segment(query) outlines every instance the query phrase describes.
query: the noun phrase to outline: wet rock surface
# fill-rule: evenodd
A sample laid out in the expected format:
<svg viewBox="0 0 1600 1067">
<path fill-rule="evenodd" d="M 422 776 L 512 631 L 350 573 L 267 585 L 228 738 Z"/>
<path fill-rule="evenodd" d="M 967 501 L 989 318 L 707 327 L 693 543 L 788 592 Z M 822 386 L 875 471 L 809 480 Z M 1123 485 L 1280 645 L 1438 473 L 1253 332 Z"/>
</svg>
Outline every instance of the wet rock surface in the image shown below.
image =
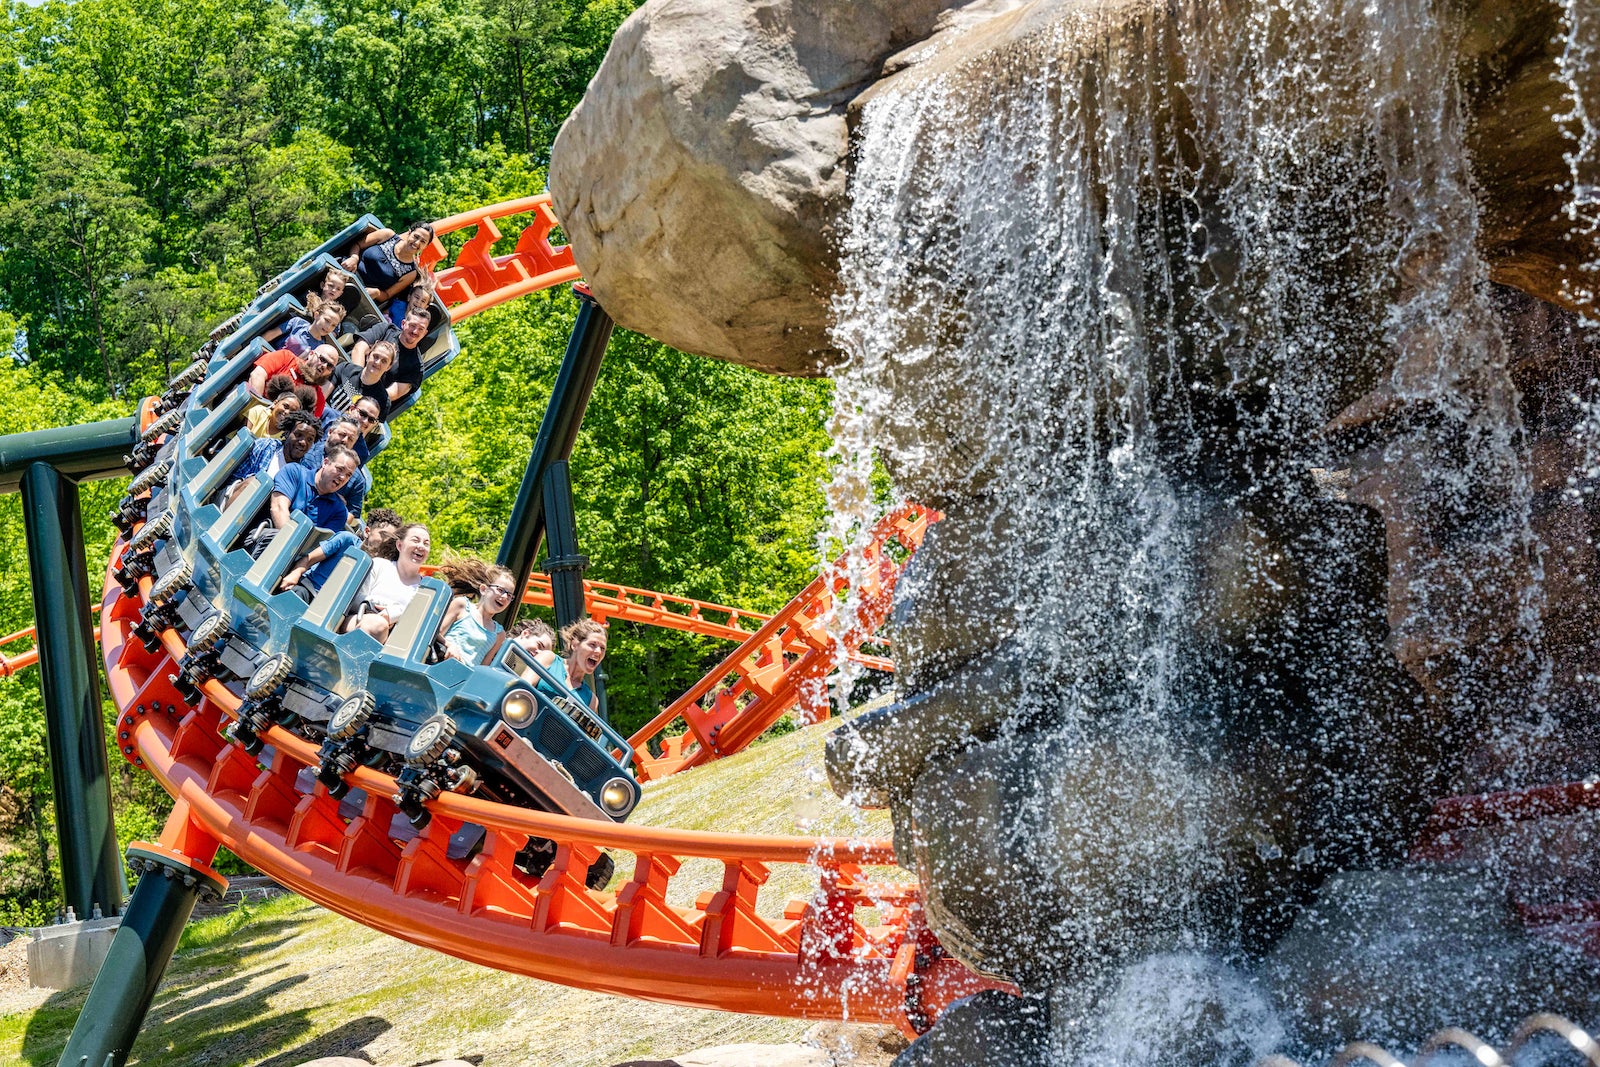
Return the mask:
<svg viewBox="0 0 1600 1067">
<path fill-rule="evenodd" d="M 1570 216 L 1569 128 L 1553 116 L 1600 93 L 1600 79 L 1566 43 L 1558 4 L 1371 5 L 1331 0 L 1202 5 L 1036 0 L 932 12 L 898 23 L 911 43 L 891 56 L 874 36 L 829 106 L 853 124 L 850 156 L 815 138 L 788 177 L 815 196 L 754 194 L 773 157 L 725 168 L 734 178 L 648 167 L 650 191 L 585 162 L 610 136 L 596 116 L 574 121 L 554 184 L 584 269 L 623 275 L 693 224 L 735 255 L 748 238 L 772 255 L 721 274 L 729 286 L 708 296 L 658 270 L 612 288 L 626 321 L 688 348 L 792 373 L 846 352 L 838 386 L 839 500 L 870 500 L 866 457 L 878 456 L 907 496 L 945 511 L 896 592 L 897 704 L 842 728 L 829 743 L 829 777 L 840 794 L 893 812 L 899 855 L 917 868 L 940 940 L 976 968 L 1016 979 L 1045 1010 L 1050 1062 L 1111 1046 L 1092 1020 L 1126 1006 L 1118 1064 L 1235 1062 L 1241 1051 L 1385 1034 L 1406 1047 L 1441 1025 L 1542 1009 L 1539 967 L 1570 982 L 1573 1009 L 1593 1011 L 1594 973 L 1505 923 L 1506 898 L 1406 864 L 1435 798 L 1600 774 L 1595 532 L 1600 513 L 1600 342 L 1577 322 L 1596 234 Z M 1470 846 L 1518 900 L 1560 904 L 1593 891 L 1592 826 L 1566 823 Z M 1039 1023 L 988 997 L 908 1050 L 906 1063 L 987 1062 L 980 1035 Z M 1458 940 L 1474 991 L 1425 1010 L 1400 1002 L 1386 983 L 1426 1000 L 1427 970 L 1399 957 L 1426 931 Z M 774 148 L 716 105 L 674 127 L 672 141 Z M 691 113 L 715 79 L 700 67 L 667 107 L 633 95 L 644 124 Z M 687 8 L 652 0 L 617 54 L 627 64 L 671 39 L 650 20 Z M 736 336 L 732 309 L 781 289 L 791 302 Z M 801 6 L 733 5 L 789 40 Z M 1406 913 L 1405 896 L 1475 926 L 1471 937 Z M 620 64 L 597 79 L 595 97 L 633 92 Z M 806 203 L 801 230 L 834 233 L 821 247 L 786 235 Z M 1188 1043 L 1158 1037 L 1152 1018 L 1190 1029 Z M 723 98 L 766 99 L 752 78 Z"/>
<path fill-rule="evenodd" d="M 830 299 L 837 290 L 839 220 L 846 209 L 850 171 L 849 113 L 882 92 L 916 91 L 911 82 L 955 73 L 1064 21 L 1114 23 L 1166 7 L 1143 0 L 762 0 L 650 0 L 620 31 L 587 96 L 569 119 L 553 152 L 549 184 L 578 261 L 603 305 L 621 322 L 681 348 L 781 373 L 813 374 L 840 356 L 830 332 Z M 1549 117 L 1568 110 L 1557 68 L 1562 32 L 1557 4 L 1465 4 L 1459 66 L 1473 114 L 1472 145 L 1485 208 L 1481 243 L 1496 280 L 1565 306 L 1588 306 L 1587 289 L 1577 268 L 1594 250 L 1570 239 L 1563 209 L 1569 140 Z M 1126 41 L 1131 51 L 1149 47 L 1149 36 L 1135 28 Z M 1158 61 L 1177 70 L 1182 57 L 1168 54 Z"/>
<path fill-rule="evenodd" d="M 1048 1062 L 1049 1052 L 1048 1007 L 1041 1002 L 990 991 L 953 1004 L 929 1032 L 922 1035 L 894 1061 L 894 1067 L 935 1067 L 948 1064 L 1031 1064 Z"/>
<path fill-rule="evenodd" d="M 1492 1045 L 1503 1046 L 1533 1006 L 1576 1020 L 1600 1019 L 1600 963 L 1552 937 L 1535 938 L 1506 911 L 1503 879 L 1481 868 L 1465 867 L 1388 872 L 1351 872 L 1333 876 L 1265 961 L 1264 969 L 1284 1019 L 1289 1020 L 1296 1045 L 1328 1055 L 1358 1039 L 1398 1048 L 1416 1044 L 1417 1038 L 1469 1020 L 1474 1035 Z"/>
</svg>

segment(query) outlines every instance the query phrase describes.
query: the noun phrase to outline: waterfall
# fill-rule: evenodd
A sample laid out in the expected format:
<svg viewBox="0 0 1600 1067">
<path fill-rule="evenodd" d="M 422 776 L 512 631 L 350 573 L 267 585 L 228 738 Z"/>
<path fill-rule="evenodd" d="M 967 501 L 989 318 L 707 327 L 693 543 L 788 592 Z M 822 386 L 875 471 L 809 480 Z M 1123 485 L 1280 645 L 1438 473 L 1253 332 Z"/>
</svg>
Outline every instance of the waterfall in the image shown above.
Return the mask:
<svg viewBox="0 0 1600 1067">
<path fill-rule="evenodd" d="M 1087 4 L 1042 0 L 988 53 L 923 69 L 874 93 L 858 115 L 833 338 L 848 359 L 836 375 L 834 538 L 867 525 L 875 458 L 903 496 L 947 511 L 906 581 L 896 637 L 903 693 L 935 689 L 972 664 L 1008 659 L 1017 685 L 971 736 L 1007 763 L 1078 769 L 1116 805 L 1082 808 L 1045 788 L 995 833 L 1016 864 L 995 877 L 1055 886 L 1066 904 L 1048 929 L 994 934 L 950 891 L 940 935 L 1009 971 L 1030 952 L 1069 952 L 1086 971 L 1188 946 L 1234 958 L 1330 871 L 1395 855 L 1383 823 L 1442 783 L 1405 762 L 1417 735 L 1444 750 L 1491 721 L 1538 720 L 1548 673 L 1540 647 L 1540 580 L 1515 391 L 1483 261 L 1448 18 L 1427 0 L 1197 0 Z M 1340 605 L 1295 609 L 1297 589 L 1337 587 L 1342 563 L 1371 548 L 1389 598 L 1335 620 Z M 1303 690 L 1244 675 L 1321 619 L 1328 633 L 1302 663 Z M 1140 804 L 1161 793 L 1160 831 L 1141 841 Z M 921 826 L 924 874 L 938 880 L 937 829 Z M 1370 521 L 1346 514 L 1408 516 L 1409 541 Z M 1455 681 L 1447 698 L 1417 688 L 1444 671 Z M 1398 679 L 1369 690 L 1349 682 L 1388 671 Z M 1103 891 L 1108 868 L 1127 882 L 1121 897 Z M 1071 904 L 1111 898 L 1102 915 Z"/>
</svg>

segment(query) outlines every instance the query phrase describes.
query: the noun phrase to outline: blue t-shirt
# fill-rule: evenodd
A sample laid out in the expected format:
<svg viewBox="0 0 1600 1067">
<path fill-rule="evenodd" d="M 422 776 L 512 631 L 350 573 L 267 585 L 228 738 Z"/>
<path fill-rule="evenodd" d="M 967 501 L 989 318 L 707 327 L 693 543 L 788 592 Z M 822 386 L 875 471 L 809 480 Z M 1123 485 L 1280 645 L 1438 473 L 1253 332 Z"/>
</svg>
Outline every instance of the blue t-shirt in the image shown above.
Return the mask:
<svg viewBox="0 0 1600 1067">
<path fill-rule="evenodd" d="M 349 513 L 343 500 L 336 494 L 318 494 L 314 483 L 317 471 L 302 464 L 287 464 L 275 476 L 272 493 L 284 495 L 288 499 L 291 512 L 305 514 L 315 526 L 337 531 L 345 529 Z"/>
<path fill-rule="evenodd" d="M 348 513 L 358 516 L 362 514 L 365 498 L 372 487 L 372 476 L 365 466 L 360 466 L 337 494 L 344 500 Z M 301 461 L 302 465 L 307 466 L 314 472 L 322 466 L 325 457 L 326 441 L 318 441 Z M 364 439 L 359 438 L 353 449 L 364 465 L 367 458 L 363 447 Z"/>
<path fill-rule="evenodd" d="M 341 341 L 344 336 L 354 332 L 346 323 L 342 322 L 334 328 L 333 338 L 326 340 L 318 339 L 312 335 L 310 321 L 292 315 L 281 327 L 282 333 L 279 343 L 281 347 L 301 356 L 324 344 L 333 344 L 337 347 L 343 348 Z"/>
<path fill-rule="evenodd" d="M 572 690 L 577 696 L 585 709 L 590 709 L 595 700 L 595 693 L 585 680 Z M 557 655 L 550 667 L 546 668 L 551 674 L 565 685 L 568 678 L 567 669 L 564 659 Z M 559 691 L 540 678 L 538 688 L 561 695 Z"/>
<path fill-rule="evenodd" d="M 282 325 L 281 347 L 291 351 L 298 355 L 303 355 L 322 343 L 312 336 L 310 323 L 306 320 L 296 317 L 292 317 Z"/>
</svg>

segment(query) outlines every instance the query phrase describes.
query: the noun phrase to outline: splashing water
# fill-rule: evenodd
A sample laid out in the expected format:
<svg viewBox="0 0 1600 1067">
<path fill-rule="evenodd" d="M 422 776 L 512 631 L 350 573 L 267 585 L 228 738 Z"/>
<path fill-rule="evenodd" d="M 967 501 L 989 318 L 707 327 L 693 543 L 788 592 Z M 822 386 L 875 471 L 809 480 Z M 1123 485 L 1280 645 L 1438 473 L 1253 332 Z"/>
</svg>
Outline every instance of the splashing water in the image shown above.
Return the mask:
<svg viewBox="0 0 1600 1067">
<path fill-rule="evenodd" d="M 1245 878 L 1313 888 L 1326 871 L 1394 855 L 1379 826 L 1446 772 L 1403 762 L 1418 732 L 1443 749 L 1492 722 L 1539 721 L 1549 674 L 1540 645 L 1541 587 L 1515 394 L 1485 268 L 1474 247 L 1479 227 L 1452 63 L 1454 29 L 1426 0 L 1251 0 L 1195 3 L 1048 4 L 1007 41 L 978 56 L 940 63 L 874 96 L 860 115 L 833 335 L 848 360 L 836 377 L 834 539 L 869 526 L 871 458 L 882 458 L 902 495 L 947 511 L 903 585 L 895 635 L 902 693 L 936 689 L 975 664 L 1010 663 L 1015 685 L 962 725 L 967 749 L 1001 746 L 994 766 L 1040 763 L 1034 794 L 1018 788 L 1013 822 L 986 830 L 1027 861 L 995 872 L 997 881 L 1055 887 L 1064 903 L 1053 923 L 988 939 L 948 890 L 941 935 L 1013 974 L 1048 951 L 1116 966 L 1177 943 L 1232 953 L 1272 923 L 1227 897 Z M 1389 598 L 1344 619 L 1285 608 L 1301 588 L 1371 546 Z M 1385 545 L 1382 527 L 1344 519 L 1322 526 L 1309 468 L 1348 471 L 1350 509 L 1404 515 L 1411 535 Z M 1260 696 L 1282 682 L 1243 673 L 1319 624 L 1328 634 L 1301 662 L 1305 695 Z M 1122 798 L 1117 814 L 1062 805 L 1060 767 L 1108 767 L 1081 779 Z M 950 876 L 937 857 L 941 827 L 919 816 L 924 881 Z M 1349 678 L 1399 669 L 1415 677 L 1385 684 L 1393 718 Z M 1407 734 L 1417 684 L 1441 679 L 1426 721 Z M 1169 807 L 1150 839 L 1139 840 L 1151 791 Z M 1298 791 L 1290 815 L 1276 821 L 1277 791 Z M 1290 637 L 1261 637 L 1269 614 Z M 1107 869 L 1134 889 L 1106 892 Z M 1072 902 L 1106 901 L 1094 915 Z"/>
<path fill-rule="evenodd" d="M 1576 233 L 1591 236 L 1600 231 L 1600 133 L 1594 112 L 1600 105 L 1589 86 L 1600 50 L 1600 17 L 1591 6 L 1574 0 L 1563 0 L 1565 32 L 1562 51 L 1557 58 L 1559 75 L 1566 91 L 1569 110 L 1556 117 L 1570 132 L 1573 143 L 1565 158 L 1572 178 L 1565 212 Z M 1600 262 L 1590 261 L 1580 265 L 1581 278 L 1568 280 L 1569 295 L 1581 306 L 1593 306 L 1596 298 L 1593 277 L 1600 269 Z"/>
</svg>

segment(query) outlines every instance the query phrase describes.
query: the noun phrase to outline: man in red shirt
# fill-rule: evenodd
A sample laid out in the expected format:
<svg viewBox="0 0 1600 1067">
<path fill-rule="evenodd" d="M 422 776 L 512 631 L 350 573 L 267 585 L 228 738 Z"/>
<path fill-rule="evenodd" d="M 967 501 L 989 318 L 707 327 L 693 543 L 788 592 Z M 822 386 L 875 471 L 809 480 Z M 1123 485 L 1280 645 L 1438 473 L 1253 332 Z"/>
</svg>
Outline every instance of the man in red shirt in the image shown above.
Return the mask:
<svg viewBox="0 0 1600 1067">
<path fill-rule="evenodd" d="M 339 360 L 338 349 L 330 345 L 322 345 L 300 357 L 286 349 L 275 350 L 264 355 L 255 362 L 249 377 L 250 390 L 257 396 L 262 396 L 267 382 L 273 375 L 286 374 L 298 384 L 304 383 L 315 387 L 317 396 L 314 415 L 320 419 L 325 408 L 325 392 L 322 385 L 329 380 Z"/>
</svg>

